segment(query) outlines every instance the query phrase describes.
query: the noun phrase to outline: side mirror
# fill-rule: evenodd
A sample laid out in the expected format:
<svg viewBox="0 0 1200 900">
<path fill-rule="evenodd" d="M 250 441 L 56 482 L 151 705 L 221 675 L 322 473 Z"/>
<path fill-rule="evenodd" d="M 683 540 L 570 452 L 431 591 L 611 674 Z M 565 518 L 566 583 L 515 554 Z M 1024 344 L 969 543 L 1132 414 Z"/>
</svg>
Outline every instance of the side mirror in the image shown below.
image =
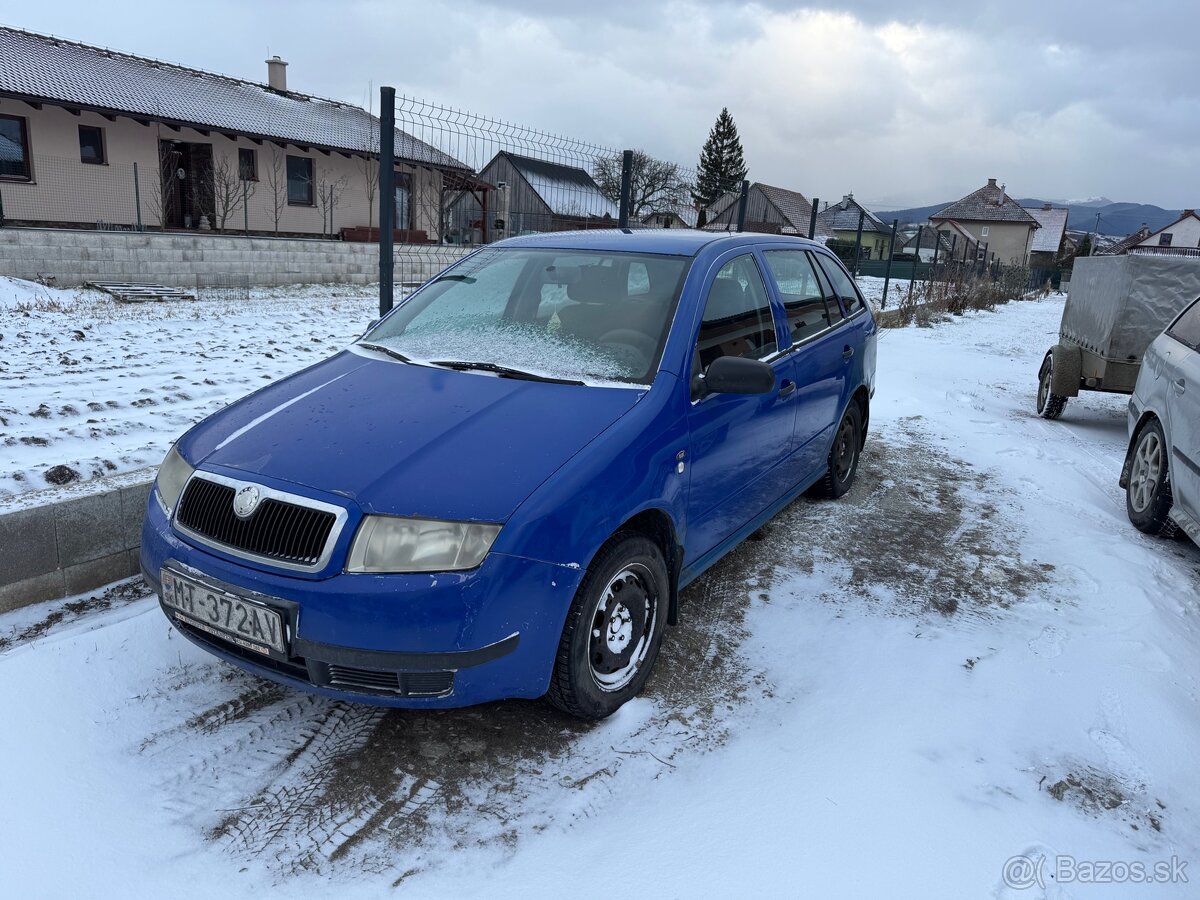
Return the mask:
<svg viewBox="0 0 1200 900">
<path fill-rule="evenodd" d="M 705 393 L 756 394 L 768 393 L 775 387 L 775 373 L 770 365 L 761 361 L 732 356 L 722 356 L 712 362 L 702 376 L 702 382 Z"/>
<path fill-rule="evenodd" d="M 379 317 L 371 320 L 366 329 L 368 331 L 372 330 L 380 321 Z"/>
</svg>

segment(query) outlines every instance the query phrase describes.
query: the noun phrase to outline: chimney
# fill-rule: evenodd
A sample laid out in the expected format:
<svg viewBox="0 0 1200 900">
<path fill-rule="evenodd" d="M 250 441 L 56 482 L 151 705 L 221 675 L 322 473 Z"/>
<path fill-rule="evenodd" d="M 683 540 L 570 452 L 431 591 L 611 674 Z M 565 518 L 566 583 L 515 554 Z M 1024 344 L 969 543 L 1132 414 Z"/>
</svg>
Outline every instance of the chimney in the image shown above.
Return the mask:
<svg viewBox="0 0 1200 900">
<path fill-rule="evenodd" d="M 997 187 L 997 182 L 996 178 L 988 178 L 988 187 Z"/>
<path fill-rule="evenodd" d="M 1053 208 L 1051 202 L 1047 201 L 1045 201 L 1043 206 L 1043 210 L 1050 210 Z"/>
<path fill-rule="evenodd" d="M 266 61 L 268 72 L 268 84 L 271 89 L 283 92 L 287 90 L 286 75 L 286 68 L 288 64 L 276 55 Z"/>
<path fill-rule="evenodd" d="M 1191 209 L 1185 209 L 1182 214 L 1182 218 L 1185 218 L 1194 215 L 1195 210 Z"/>
</svg>

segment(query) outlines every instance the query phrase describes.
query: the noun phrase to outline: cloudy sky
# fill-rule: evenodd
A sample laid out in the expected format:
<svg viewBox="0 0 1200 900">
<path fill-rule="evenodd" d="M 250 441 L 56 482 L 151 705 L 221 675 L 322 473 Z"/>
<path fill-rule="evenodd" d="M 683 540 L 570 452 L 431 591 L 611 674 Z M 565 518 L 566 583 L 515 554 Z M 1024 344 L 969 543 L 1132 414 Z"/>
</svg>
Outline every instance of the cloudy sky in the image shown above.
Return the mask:
<svg viewBox="0 0 1200 900">
<path fill-rule="evenodd" d="M 741 131 L 751 178 L 831 199 L 849 191 L 879 209 L 956 199 L 996 176 L 1015 196 L 1066 199 L 1100 196 L 1173 208 L 1200 206 L 1200 80 L 1195 65 L 1200 4 L 1192 0 L 1158 0 L 1154 3 L 1058 0 L 979 2 L 860 0 L 820 5 L 778 2 L 607 0 L 460 0 L 445 4 L 432 0 L 286 0 L 212 0 L 191 4 L 51 2 L 5 6 L 0 22 L 254 80 L 264 80 L 267 51 L 288 60 L 289 88 L 364 104 L 371 85 L 393 84 L 397 92 L 616 148 L 635 146 L 691 166 L 721 106 L 729 107 Z"/>
</svg>

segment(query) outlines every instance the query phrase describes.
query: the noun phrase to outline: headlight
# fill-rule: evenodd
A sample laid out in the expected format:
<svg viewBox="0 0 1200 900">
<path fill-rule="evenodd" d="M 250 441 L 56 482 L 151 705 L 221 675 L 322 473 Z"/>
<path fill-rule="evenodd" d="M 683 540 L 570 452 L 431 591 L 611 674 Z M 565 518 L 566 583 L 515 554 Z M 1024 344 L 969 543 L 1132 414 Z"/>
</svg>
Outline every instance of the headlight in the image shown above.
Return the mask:
<svg viewBox="0 0 1200 900">
<path fill-rule="evenodd" d="M 408 573 L 462 570 L 476 567 L 483 561 L 501 527 L 493 524 L 463 523 L 384 516 L 367 516 L 360 526 L 352 544 L 346 569 L 350 573 Z"/>
<path fill-rule="evenodd" d="M 167 515 L 170 516 L 179 500 L 182 490 L 194 470 L 183 458 L 174 445 L 168 452 L 158 471 L 156 482 L 156 490 L 160 501 Z"/>
</svg>

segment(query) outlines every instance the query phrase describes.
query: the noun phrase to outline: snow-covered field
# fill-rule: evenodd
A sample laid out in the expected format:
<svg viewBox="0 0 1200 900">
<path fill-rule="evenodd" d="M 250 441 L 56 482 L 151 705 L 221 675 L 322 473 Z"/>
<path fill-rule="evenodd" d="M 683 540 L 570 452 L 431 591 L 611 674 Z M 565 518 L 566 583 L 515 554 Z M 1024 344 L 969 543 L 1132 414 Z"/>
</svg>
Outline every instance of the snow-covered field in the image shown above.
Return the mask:
<svg viewBox="0 0 1200 900">
<path fill-rule="evenodd" d="M 611 897 L 615 892 L 657 897 L 1194 898 L 1200 878 L 1200 776 L 1199 772 L 1200 550 L 1189 543 L 1146 538 L 1128 524 L 1117 479 L 1125 444 L 1125 398 L 1094 395 L 1071 401 L 1062 422 L 1046 422 L 1032 415 L 1037 365 L 1057 333 L 1062 301 L 1016 303 L 930 328 L 884 332 L 868 447 L 854 491 L 838 502 L 798 501 L 686 592 L 680 626 L 671 631 L 646 694 L 601 725 L 581 726 L 539 703 L 513 702 L 440 713 L 383 711 L 321 700 L 265 684 L 198 651 L 176 634 L 138 584 L 0 617 L 0 798 L 4 891 L 15 896 L 196 896 Z M 1127 881 L 1138 865 L 1171 881 L 1159 884 L 1087 884 L 1082 878 Z"/>
<path fill-rule="evenodd" d="M 69 484 L 159 464 L 173 439 L 205 415 L 275 379 L 323 359 L 356 338 L 377 314 L 377 287 L 319 286 L 253 290 L 250 302 L 238 298 L 125 304 L 95 290 L 60 290 L 0 276 L 0 501 L 61 483 L 62 465 L 74 472 Z"/>
</svg>

